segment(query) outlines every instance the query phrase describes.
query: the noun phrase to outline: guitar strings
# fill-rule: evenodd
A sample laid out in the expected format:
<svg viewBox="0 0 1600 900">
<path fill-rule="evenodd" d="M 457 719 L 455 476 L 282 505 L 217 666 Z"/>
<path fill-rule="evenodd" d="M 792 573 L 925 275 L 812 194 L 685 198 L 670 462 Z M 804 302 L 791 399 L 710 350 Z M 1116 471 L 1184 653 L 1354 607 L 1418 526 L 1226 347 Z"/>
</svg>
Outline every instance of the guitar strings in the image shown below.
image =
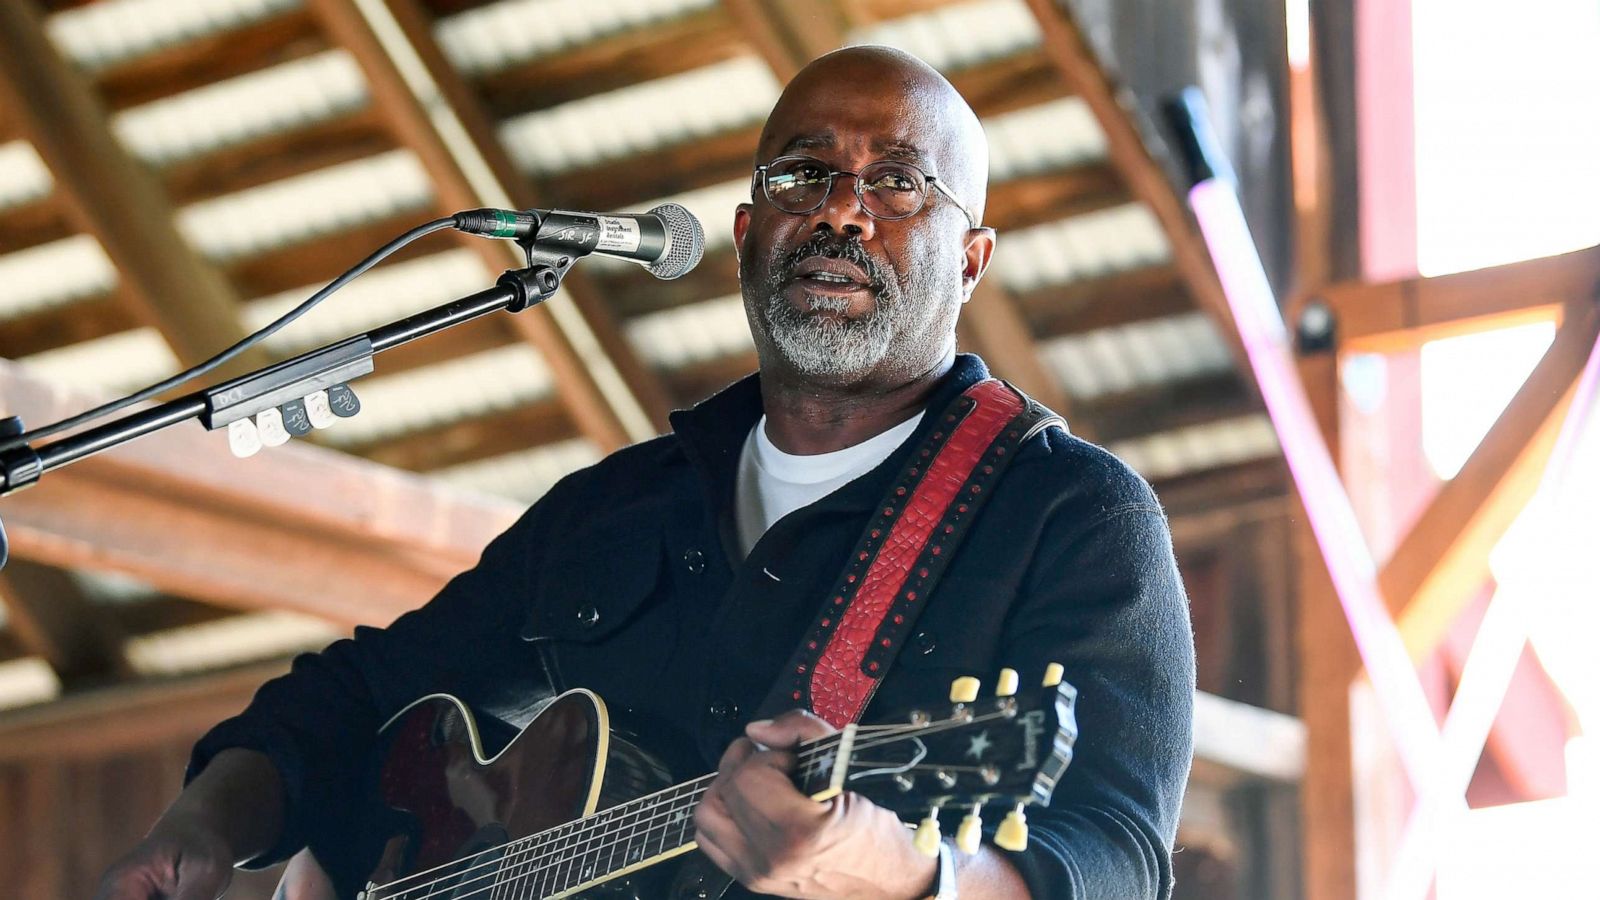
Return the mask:
<svg viewBox="0 0 1600 900">
<path fill-rule="evenodd" d="M 470 862 L 466 860 L 453 861 L 391 882 L 367 894 L 373 900 L 424 900 L 444 891 L 458 889 L 485 878 L 497 879 L 486 886 L 453 896 L 465 899 L 501 886 L 548 874 L 552 869 L 643 835 L 648 842 L 650 832 L 662 827 L 664 839 L 672 821 L 660 822 L 688 808 L 703 795 L 714 774 L 673 786 L 587 817 L 593 821 L 565 836 L 555 833 L 572 822 L 483 851 L 527 845 L 493 860 L 472 864 L 421 884 L 409 885 L 397 893 L 390 893 L 394 887 L 443 868 Z M 854 748 L 858 750 L 893 743 L 908 736 L 929 734 L 1008 716 L 1003 710 L 966 721 L 950 720 L 930 726 L 887 725 L 870 727 L 878 734 L 894 731 L 902 734 L 860 741 Z M 827 752 L 842 743 L 838 734 L 817 740 L 798 755 L 803 778 L 817 773 Z M 633 822 L 619 823 L 615 839 L 589 846 L 583 844 L 613 823 L 604 820 L 632 818 Z M 451 885 L 440 885 L 441 881 L 462 878 L 475 869 L 493 868 Z M 439 890 L 415 897 L 411 892 L 438 886 Z M 497 877 L 511 869 L 523 869 L 505 880 Z M 645 800 L 652 800 L 635 810 L 621 811 Z M 564 846 L 541 846 L 553 842 L 564 842 Z M 660 797 L 670 792 L 677 792 L 677 797 Z M 558 887 L 557 892 L 572 888 Z M 583 841 L 573 842 L 582 835 Z"/>
<path fill-rule="evenodd" d="M 564 825 L 500 846 L 507 847 L 534 839 L 546 842 L 553 838 L 566 841 L 565 845 L 548 847 L 530 846 L 514 854 L 472 865 L 444 877 L 453 878 L 463 876 L 475 869 L 494 866 L 496 871 L 483 873 L 466 880 L 468 883 L 499 875 L 505 868 L 505 860 L 511 860 L 513 868 L 521 868 L 533 863 L 540 863 L 553 856 L 562 857 L 519 873 L 509 880 L 522 880 L 534 875 L 546 874 L 553 867 L 568 863 L 587 855 L 639 836 L 638 826 L 646 825 L 642 833 L 647 837 L 656 827 L 668 828 L 670 824 L 656 824 L 662 817 L 678 811 L 673 805 L 688 806 L 687 801 L 696 800 L 705 790 L 698 785 L 713 779 L 715 775 L 708 775 L 699 779 L 656 792 L 652 797 L 672 791 L 678 791 L 681 795 L 666 799 L 664 803 L 659 801 L 622 815 L 610 818 L 641 817 L 623 826 L 625 830 L 619 830 L 617 839 L 583 849 L 582 853 L 574 855 L 569 852 L 579 847 L 571 841 L 585 832 L 592 832 L 599 828 L 603 828 L 609 823 L 597 821 L 568 835 L 560 836 L 552 834 Z M 971 724 L 971 722 L 951 721 L 934 726 L 905 726 L 901 725 L 879 726 L 882 731 L 895 730 L 905 732 L 915 727 L 915 734 L 925 734 Z M 825 746 L 830 740 L 825 737 L 802 753 L 805 764 L 803 773 L 807 775 L 814 774 L 812 764 L 820 761 L 817 757 L 831 747 Z M 384 898 L 406 897 L 413 891 L 437 885 L 441 879 L 431 881 L 425 884 L 409 886 L 398 894 L 390 894 L 386 892 L 402 881 L 410 880 L 424 873 L 417 873 L 379 888 L 386 891 Z M 862 742 L 859 746 L 863 748 L 894 742 L 899 737 Z M 505 881 L 496 881 L 487 886 L 459 896 L 465 897 L 493 889 Z M 972 722 L 983 721 L 1007 715 L 1003 712 L 977 717 Z M 412 900 L 424 900 L 438 892 L 432 892 Z M 458 890 L 466 884 L 458 883 L 450 888 Z M 619 805 L 606 812 L 612 812 L 624 808 Z M 602 813 L 588 818 L 595 819 L 604 818 Z M 468 860 L 459 860 L 444 866 L 466 862 Z M 658 811 L 663 805 L 670 807 L 664 811 Z M 530 852 L 539 854 L 530 858 Z M 686 787 L 694 790 L 685 792 Z"/>
<path fill-rule="evenodd" d="M 496 871 L 483 873 L 449 887 L 457 891 L 473 882 L 492 877 L 497 878 L 487 886 L 476 889 L 466 894 L 455 894 L 459 897 L 472 896 L 511 882 L 525 882 L 531 877 L 548 875 L 552 868 L 573 862 L 583 857 L 614 846 L 624 841 L 630 841 L 641 834 L 639 826 L 644 825 L 643 834 L 648 842 L 650 832 L 659 827 L 663 829 L 663 849 L 665 849 L 665 834 L 671 823 L 660 823 L 661 817 L 679 811 L 671 808 L 665 812 L 653 811 L 662 806 L 661 801 L 613 818 L 636 817 L 634 821 L 625 824 L 615 840 L 587 847 L 572 842 L 585 831 L 592 831 L 609 823 L 597 822 L 563 837 L 565 843 L 561 846 L 541 847 L 531 846 L 516 854 L 471 866 L 447 877 L 463 876 L 477 868 L 493 866 Z M 708 776 L 656 793 L 660 794 L 675 790 L 680 795 L 666 800 L 667 807 L 678 806 L 687 808 L 705 792 L 698 784 L 709 780 L 715 776 Z M 813 774 L 813 764 L 819 761 L 817 757 L 827 749 L 825 739 L 802 754 L 806 757 L 804 773 Z M 966 722 L 952 722 L 933 727 L 917 727 L 916 734 L 923 734 L 971 724 Z M 436 885 L 440 882 L 436 880 L 427 884 L 410 886 L 400 894 L 384 896 L 399 897 L 409 895 L 412 891 Z M 881 745 L 899 738 L 864 742 L 862 746 Z M 908 731 L 907 726 L 882 726 L 881 730 Z M 983 716 L 973 721 L 982 721 L 1003 716 L 1005 712 Z M 499 875 L 517 869 L 524 870 L 500 880 Z M 412 900 L 423 900 L 439 892 L 431 892 L 422 898 Z M 557 892 L 572 889 L 556 885 Z M 679 838 L 688 830 L 680 827 Z M 508 858 L 511 863 L 510 870 L 504 865 Z M 531 837 L 544 839 L 543 833 Z M 557 858 L 550 862 L 543 862 L 553 856 Z M 530 851 L 538 855 L 529 858 Z M 393 888 L 394 883 L 384 888 Z M 621 806 L 611 810 L 621 810 Z M 573 850 L 581 851 L 574 855 Z"/>
<path fill-rule="evenodd" d="M 681 789 L 715 777 L 714 773 L 677 785 L 673 785 L 594 813 L 580 821 L 600 819 L 626 807 L 637 805 L 675 790 Z M 394 880 L 377 888 L 387 890 L 406 882 L 421 878 L 445 868 L 466 863 L 466 858 L 447 862 Z M 518 838 L 498 846 L 486 848 L 483 852 L 512 847 L 518 844 L 541 840 L 574 823 L 568 822 L 558 826 Z M 821 753 L 837 747 L 842 736 L 835 734 L 818 739 L 807 746 L 801 755 Z M 925 732 L 928 726 L 913 726 L 902 724 L 862 725 L 856 731 L 879 733 L 918 727 Z M 587 827 L 591 829 L 602 824 L 597 822 Z M 459 873 L 449 873 L 446 877 Z M 374 896 L 372 900 L 382 900 Z"/>
</svg>

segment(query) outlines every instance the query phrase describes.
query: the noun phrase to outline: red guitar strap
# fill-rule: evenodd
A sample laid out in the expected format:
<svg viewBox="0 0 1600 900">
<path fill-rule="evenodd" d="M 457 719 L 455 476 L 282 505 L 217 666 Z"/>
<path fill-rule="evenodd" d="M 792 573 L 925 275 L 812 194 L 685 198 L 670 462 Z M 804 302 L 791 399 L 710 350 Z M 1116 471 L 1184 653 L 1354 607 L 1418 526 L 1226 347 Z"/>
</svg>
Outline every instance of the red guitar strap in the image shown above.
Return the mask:
<svg viewBox="0 0 1600 900">
<path fill-rule="evenodd" d="M 1041 428 L 1063 421 L 1004 382 L 990 378 L 971 387 L 950 404 L 879 504 L 829 596 L 763 708 L 805 706 L 838 728 L 859 718 L 884 677 L 934 587 L 1021 443 Z"/>
</svg>

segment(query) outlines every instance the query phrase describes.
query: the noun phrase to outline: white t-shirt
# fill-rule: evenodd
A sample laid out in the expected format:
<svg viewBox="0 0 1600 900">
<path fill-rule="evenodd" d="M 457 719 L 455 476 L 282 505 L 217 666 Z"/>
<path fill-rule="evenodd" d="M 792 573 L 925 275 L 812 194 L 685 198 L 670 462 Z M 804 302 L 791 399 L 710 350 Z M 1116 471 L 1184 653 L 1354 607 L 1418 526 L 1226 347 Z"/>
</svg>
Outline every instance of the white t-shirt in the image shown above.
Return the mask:
<svg viewBox="0 0 1600 900">
<path fill-rule="evenodd" d="M 793 455 L 778 449 L 769 439 L 766 430 L 767 417 L 763 415 L 744 442 L 739 465 L 736 494 L 738 531 L 742 552 L 747 556 L 768 528 L 788 513 L 814 502 L 876 467 L 915 431 L 922 419 L 922 414 L 864 441 L 837 451 L 813 455 Z"/>
</svg>

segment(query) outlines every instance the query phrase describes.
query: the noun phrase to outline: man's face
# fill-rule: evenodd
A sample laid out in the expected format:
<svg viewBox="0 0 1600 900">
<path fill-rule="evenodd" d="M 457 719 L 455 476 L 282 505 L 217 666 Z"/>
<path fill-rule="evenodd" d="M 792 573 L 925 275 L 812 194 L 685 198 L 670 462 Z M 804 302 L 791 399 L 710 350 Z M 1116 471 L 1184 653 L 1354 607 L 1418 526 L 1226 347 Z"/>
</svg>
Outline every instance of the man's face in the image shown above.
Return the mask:
<svg viewBox="0 0 1600 900">
<path fill-rule="evenodd" d="M 852 176 L 841 175 L 818 210 L 797 215 L 774 208 L 757 187 L 753 204 L 741 207 L 735 225 L 745 303 L 764 368 L 777 362 L 809 378 L 832 385 L 858 384 L 878 376 L 894 379 L 921 376 L 953 351 L 955 319 L 969 288 L 969 221 L 957 206 L 930 185 L 923 209 L 906 219 L 873 218 L 860 205 Z M 896 96 L 891 80 L 887 92 L 849 81 L 826 90 L 791 89 L 774 112 L 762 141 L 762 160 L 802 154 L 830 169 L 854 173 L 884 158 L 907 162 L 938 178 L 950 168 L 951 144 L 931 115 L 920 111 L 915 97 Z"/>
</svg>

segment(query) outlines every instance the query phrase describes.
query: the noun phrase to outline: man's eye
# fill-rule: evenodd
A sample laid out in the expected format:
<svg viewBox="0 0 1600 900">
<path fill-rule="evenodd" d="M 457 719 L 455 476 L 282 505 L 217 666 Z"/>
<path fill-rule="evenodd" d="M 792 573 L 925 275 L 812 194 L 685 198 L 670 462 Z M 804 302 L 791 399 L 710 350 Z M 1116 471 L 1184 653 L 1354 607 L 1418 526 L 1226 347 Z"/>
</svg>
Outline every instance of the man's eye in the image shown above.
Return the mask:
<svg viewBox="0 0 1600 900">
<path fill-rule="evenodd" d="M 801 165 L 792 173 L 799 183 L 814 183 L 828 179 L 828 170 L 820 165 Z"/>
<path fill-rule="evenodd" d="M 886 172 L 875 175 L 870 186 L 873 189 L 879 189 L 895 191 L 911 191 L 916 189 L 916 182 L 905 172 Z"/>
</svg>

